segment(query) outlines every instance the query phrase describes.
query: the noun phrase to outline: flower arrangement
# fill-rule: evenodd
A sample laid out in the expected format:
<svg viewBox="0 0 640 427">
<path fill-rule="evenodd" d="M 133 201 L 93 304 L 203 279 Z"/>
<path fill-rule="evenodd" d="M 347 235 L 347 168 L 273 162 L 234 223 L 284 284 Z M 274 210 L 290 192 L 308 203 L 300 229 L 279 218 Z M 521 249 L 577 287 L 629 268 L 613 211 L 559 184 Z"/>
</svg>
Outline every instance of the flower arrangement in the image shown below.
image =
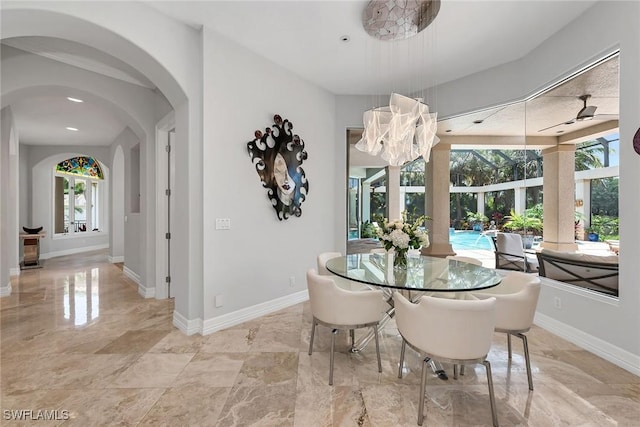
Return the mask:
<svg viewBox="0 0 640 427">
<path fill-rule="evenodd" d="M 378 228 L 377 233 L 379 239 L 388 253 L 392 248 L 394 252 L 394 266 L 402 266 L 406 265 L 406 256 L 409 249 L 418 249 L 422 246 L 429 246 L 428 230 L 419 229 L 425 220 L 431 219 L 425 216 L 420 216 L 413 224 L 407 223 L 406 212 L 403 212 L 402 219 L 396 220 L 390 222 L 385 218 L 382 226 Z"/>
</svg>

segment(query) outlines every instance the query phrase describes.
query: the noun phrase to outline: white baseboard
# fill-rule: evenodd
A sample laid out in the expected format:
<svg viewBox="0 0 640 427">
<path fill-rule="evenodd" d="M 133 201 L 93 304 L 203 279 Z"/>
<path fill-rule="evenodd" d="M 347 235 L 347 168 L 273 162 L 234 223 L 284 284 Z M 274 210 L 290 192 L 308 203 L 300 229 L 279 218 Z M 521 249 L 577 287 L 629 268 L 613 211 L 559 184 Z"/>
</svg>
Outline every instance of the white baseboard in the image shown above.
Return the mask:
<svg viewBox="0 0 640 427">
<path fill-rule="evenodd" d="M 152 288 L 145 287 L 141 284 L 139 282 L 138 287 L 138 293 L 144 298 L 154 298 L 155 296 L 155 288 L 151 287 Z"/>
<path fill-rule="evenodd" d="M 240 324 L 245 322 L 277 311 L 299 303 L 308 300 L 308 290 L 298 292 L 269 301 L 235 311 L 227 314 L 204 320 L 201 335 L 205 335 Z"/>
<path fill-rule="evenodd" d="M 144 286 L 141 282 L 140 275 L 136 273 L 125 265 L 123 268 L 123 273 L 138 285 L 138 293 L 144 298 L 153 298 L 155 295 L 155 288 L 148 288 Z"/>
<path fill-rule="evenodd" d="M 20 267 L 13 267 L 15 268 L 10 268 L 9 271 L 10 276 L 18 276 L 21 274 L 21 270 Z"/>
<path fill-rule="evenodd" d="M 205 335 L 240 324 L 308 300 L 308 291 L 305 290 L 282 297 L 210 319 L 202 320 L 201 318 L 190 320 L 174 310 L 173 321 L 173 325 L 187 335 L 192 335 L 198 333 Z"/>
<path fill-rule="evenodd" d="M 124 267 L 123 265 L 123 271 L 124 275 L 131 279 L 133 281 L 138 285 L 142 284 L 141 283 L 140 280 L 140 276 L 132 270 L 130 269 L 125 265 Z"/>
<path fill-rule="evenodd" d="M 0 297 L 3 297 L 10 296 L 12 292 L 12 288 L 11 283 L 10 281 L 6 286 L 0 286 Z"/>
<path fill-rule="evenodd" d="M 108 261 L 111 263 L 120 263 L 124 262 L 124 256 L 119 256 L 111 257 L 113 256 L 108 256 Z"/>
<path fill-rule="evenodd" d="M 197 333 L 202 333 L 202 319 L 198 318 L 199 319 L 189 320 L 176 311 L 174 309 L 173 321 L 173 325 L 181 331 L 187 335 L 193 335 Z"/>
<path fill-rule="evenodd" d="M 103 249 L 106 249 L 110 246 L 107 244 L 100 244 L 102 245 L 97 245 L 81 247 L 52 252 L 44 253 L 40 253 L 40 259 L 47 259 L 56 257 L 69 255 L 86 252 Z"/>
<path fill-rule="evenodd" d="M 593 336 L 541 313 L 537 312 L 534 321 L 535 324 L 572 343 L 638 376 L 640 376 L 640 356 L 613 345 L 599 338 Z"/>
</svg>

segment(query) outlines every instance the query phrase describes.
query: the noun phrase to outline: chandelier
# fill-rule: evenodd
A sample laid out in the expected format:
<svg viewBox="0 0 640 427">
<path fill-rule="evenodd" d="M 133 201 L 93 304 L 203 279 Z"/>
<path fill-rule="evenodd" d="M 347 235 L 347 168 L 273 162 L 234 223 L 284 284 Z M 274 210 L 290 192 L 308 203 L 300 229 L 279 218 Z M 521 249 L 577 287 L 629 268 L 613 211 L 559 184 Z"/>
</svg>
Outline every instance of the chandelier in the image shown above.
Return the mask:
<svg viewBox="0 0 640 427">
<path fill-rule="evenodd" d="M 440 139 L 436 136 L 437 124 L 437 113 L 429 113 L 429 108 L 420 98 L 412 99 L 392 92 L 390 99 L 389 106 L 381 107 L 366 111 L 363 118 L 365 128 L 361 139 L 354 145 L 357 149 L 372 155 L 380 155 L 390 166 L 400 166 L 421 156 L 428 163 L 432 146 L 438 143 Z"/>
<path fill-rule="evenodd" d="M 356 145 L 357 149 L 372 155 L 380 155 L 390 166 L 400 166 L 421 156 L 428 163 L 432 146 L 438 143 L 440 139 L 436 136 L 437 124 L 437 114 L 429 112 L 429 106 L 423 102 L 422 98 L 411 98 L 392 92 L 388 106 L 380 107 L 366 111 L 363 116 L 364 130 L 362 137 Z M 440 0 L 370 0 L 363 13 L 363 26 L 369 35 L 382 40 L 397 40 L 409 38 L 426 28 L 435 19 L 440 7 Z"/>
</svg>

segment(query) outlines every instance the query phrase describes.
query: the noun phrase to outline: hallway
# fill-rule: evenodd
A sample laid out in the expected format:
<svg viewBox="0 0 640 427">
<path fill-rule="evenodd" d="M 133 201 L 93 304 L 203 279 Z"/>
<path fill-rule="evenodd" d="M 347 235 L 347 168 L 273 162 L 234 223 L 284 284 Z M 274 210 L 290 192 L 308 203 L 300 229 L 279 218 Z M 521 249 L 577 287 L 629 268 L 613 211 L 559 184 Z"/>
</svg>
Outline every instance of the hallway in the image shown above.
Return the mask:
<svg viewBox="0 0 640 427">
<path fill-rule="evenodd" d="M 393 321 L 388 323 L 381 336 L 382 374 L 377 374 L 375 352 L 369 347 L 359 354 L 348 353 L 345 334 L 340 333 L 337 347 L 334 388 L 327 385 L 329 329 L 319 327 L 313 355 L 307 355 L 310 326 L 309 303 L 301 304 L 207 336 L 186 336 L 172 326 L 172 301 L 141 298 L 117 265 L 108 263 L 105 251 L 48 259 L 42 269 L 22 271 L 10 297 L 0 299 L 2 425 L 153 426 L 357 426 L 415 426 L 420 359 L 412 352 L 407 352 L 408 372 L 402 380 L 396 378 L 400 344 Z M 514 360 L 507 364 L 505 336 L 496 335 L 489 359 L 492 363 L 500 426 L 593 426 L 634 425 L 640 412 L 640 378 L 615 366 L 537 327 L 529 335 L 535 390 L 529 394 L 519 339 L 514 341 Z M 432 426 L 491 425 L 491 421 L 484 368 L 468 366 L 466 375 L 457 380 L 442 381 L 432 376 L 428 377 L 425 424 Z M 10 422 L 8 415 L 18 411 L 58 411 L 59 421 Z"/>
</svg>

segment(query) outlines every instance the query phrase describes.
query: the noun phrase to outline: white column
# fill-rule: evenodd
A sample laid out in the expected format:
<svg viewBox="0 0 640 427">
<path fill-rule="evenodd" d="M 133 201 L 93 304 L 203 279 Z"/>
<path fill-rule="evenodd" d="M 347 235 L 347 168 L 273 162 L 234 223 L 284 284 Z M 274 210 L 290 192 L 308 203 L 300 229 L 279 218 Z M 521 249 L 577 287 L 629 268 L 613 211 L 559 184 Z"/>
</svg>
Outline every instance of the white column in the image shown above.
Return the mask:
<svg viewBox="0 0 640 427">
<path fill-rule="evenodd" d="M 476 212 L 477 212 L 484 215 L 485 199 L 485 193 L 483 192 L 478 192 L 477 195 L 477 208 Z"/>
<path fill-rule="evenodd" d="M 544 173 L 543 178 L 543 184 L 544 198 L 543 202 L 544 218 L 544 226 L 542 247 L 564 251 L 574 251 L 578 249 L 575 240 L 575 225 L 574 221 L 575 215 L 575 145 L 561 145 L 543 150 Z"/>
<path fill-rule="evenodd" d="M 399 208 L 401 213 L 405 211 L 406 209 L 406 188 L 405 186 L 401 186 L 400 188 L 399 186 Z"/>
<path fill-rule="evenodd" d="M 370 211 L 371 186 L 369 182 L 362 182 L 361 186 L 362 206 L 362 219 L 361 217 L 362 222 L 367 221 L 371 222 Z"/>
<path fill-rule="evenodd" d="M 389 166 L 386 168 L 387 176 L 386 190 L 387 198 L 387 209 L 389 222 L 401 218 L 400 182 L 400 171 L 401 167 L 397 166 Z"/>
<path fill-rule="evenodd" d="M 426 164 L 425 173 L 425 213 L 433 219 L 426 225 L 429 229 L 430 242 L 430 246 L 421 250 L 422 255 L 443 257 L 455 254 L 449 242 L 450 209 L 449 204 L 449 182 L 450 146 L 440 143 L 431 150 L 430 162 Z"/>
<path fill-rule="evenodd" d="M 582 230 L 583 232 L 585 228 L 590 226 L 590 215 L 591 209 L 590 207 L 591 203 L 590 199 L 591 189 L 591 180 L 587 179 L 583 179 L 579 180 L 576 180 L 576 186 L 575 190 L 576 198 L 575 203 L 576 205 L 575 210 L 581 215 Z M 579 235 L 578 238 L 583 239 L 585 235 Z"/>
<path fill-rule="evenodd" d="M 526 207 L 526 188 L 524 187 L 517 187 L 514 189 L 515 193 L 514 199 L 515 205 L 514 209 L 516 213 L 522 214 L 525 211 Z"/>
</svg>

